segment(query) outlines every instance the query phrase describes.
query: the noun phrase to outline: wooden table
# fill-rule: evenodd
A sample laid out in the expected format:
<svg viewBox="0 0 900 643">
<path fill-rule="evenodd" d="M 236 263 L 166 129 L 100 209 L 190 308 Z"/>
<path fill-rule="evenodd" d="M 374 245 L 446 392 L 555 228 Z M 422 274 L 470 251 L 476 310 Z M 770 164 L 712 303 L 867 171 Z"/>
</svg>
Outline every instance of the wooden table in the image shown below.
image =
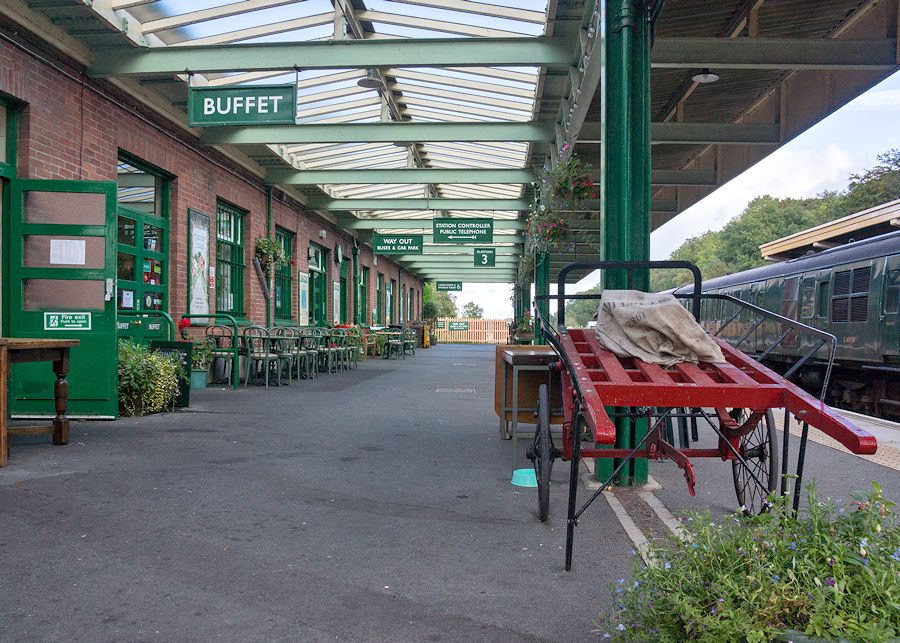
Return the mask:
<svg viewBox="0 0 900 643">
<path fill-rule="evenodd" d="M 52 433 L 54 445 L 62 445 L 68 443 L 69 429 L 69 421 L 66 415 L 68 396 L 68 383 L 66 379 L 69 368 L 69 348 L 79 345 L 79 340 L 12 338 L 0 338 L 0 467 L 7 464 L 9 448 L 8 435 L 28 435 Z M 56 415 L 50 425 L 9 428 L 9 372 L 11 363 L 39 362 L 51 360 L 56 378 L 54 386 L 55 408 Z"/>
</svg>

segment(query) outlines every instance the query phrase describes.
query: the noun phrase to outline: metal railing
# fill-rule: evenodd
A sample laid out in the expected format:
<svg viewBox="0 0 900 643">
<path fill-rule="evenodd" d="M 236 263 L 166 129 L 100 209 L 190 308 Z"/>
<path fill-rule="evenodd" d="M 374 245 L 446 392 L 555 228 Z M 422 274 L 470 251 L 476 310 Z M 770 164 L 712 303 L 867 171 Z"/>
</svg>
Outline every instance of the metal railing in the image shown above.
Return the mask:
<svg viewBox="0 0 900 643">
<path fill-rule="evenodd" d="M 171 341 L 174 335 L 175 323 L 172 317 L 167 312 L 152 310 L 137 311 L 123 310 L 117 311 L 117 316 L 135 317 L 152 316 L 160 317 L 166 320 L 168 324 L 167 329 L 167 341 Z"/>
</svg>

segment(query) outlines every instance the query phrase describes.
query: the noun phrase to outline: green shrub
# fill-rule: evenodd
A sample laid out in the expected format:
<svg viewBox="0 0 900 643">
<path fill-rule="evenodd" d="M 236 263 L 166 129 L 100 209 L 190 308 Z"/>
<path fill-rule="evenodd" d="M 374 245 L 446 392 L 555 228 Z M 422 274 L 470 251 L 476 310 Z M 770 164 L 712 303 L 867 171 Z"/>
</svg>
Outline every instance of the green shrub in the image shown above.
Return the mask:
<svg viewBox="0 0 900 643">
<path fill-rule="evenodd" d="M 878 485 L 873 483 L 873 491 L 867 496 L 857 498 L 849 512 L 818 500 L 813 484 L 808 489 L 808 507 L 795 516 L 782 498 L 775 499 L 772 511 L 753 518 L 735 516 L 721 524 L 713 520 L 708 511 L 682 519 L 689 539 L 673 539 L 671 546 L 651 549 L 656 564 L 644 567 L 637 558 L 631 581 L 620 580 L 612 593 L 618 612 L 603 620 L 603 637 L 627 641 L 768 641 L 785 632 L 823 638 L 874 641 L 896 640 L 900 631 L 900 528 Z"/>
<path fill-rule="evenodd" d="M 119 343 L 118 366 L 118 390 L 120 410 L 123 416 L 137 416 L 157 413 L 171 407 L 178 392 L 179 379 L 186 377 L 181 364 L 177 356 L 165 356 L 142 345 L 122 339 Z"/>
</svg>

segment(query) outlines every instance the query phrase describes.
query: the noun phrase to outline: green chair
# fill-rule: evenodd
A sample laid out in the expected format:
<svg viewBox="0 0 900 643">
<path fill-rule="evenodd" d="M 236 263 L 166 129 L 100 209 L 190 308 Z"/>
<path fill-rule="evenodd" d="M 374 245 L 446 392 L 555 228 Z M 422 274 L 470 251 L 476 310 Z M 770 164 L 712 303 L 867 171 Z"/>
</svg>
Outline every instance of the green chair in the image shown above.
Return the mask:
<svg viewBox="0 0 900 643">
<path fill-rule="evenodd" d="M 217 360 L 223 360 L 223 365 L 224 383 L 231 384 L 231 377 L 232 379 L 234 353 L 233 349 L 235 341 L 239 341 L 241 338 L 235 338 L 233 328 L 225 325 L 211 325 L 206 327 L 206 336 L 211 344 L 210 368 L 215 375 Z M 238 349 L 239 356 L 247 354 L 245 350 Z M 222 379 L 217 381 L 221 383 Z"/>
<path fill-rule="evenodd" d="M 404 356 L 409 351 L 414 357 L 417 341 L 417 333 L 415 329 L 411 328 L 404 328 L 402 338 L 402 349 Z"/>
<path fill-rule="evenodd" d="M 259 370 L 262 369 L 266 388 L 268 387 L 273 365 L 276 378 L 276 382 L 280 384 L 280 365 L 285 360 L 285 356 L 280 355 L 272 348 L 272 339 L 267 328 L 251 326 L 244 329 L 242 334 L 247 352 L 246 371 L 244 381 L 244 387 L 248 384 L 251 374 L 256 381 L 259 376 Z"/>
</svg>

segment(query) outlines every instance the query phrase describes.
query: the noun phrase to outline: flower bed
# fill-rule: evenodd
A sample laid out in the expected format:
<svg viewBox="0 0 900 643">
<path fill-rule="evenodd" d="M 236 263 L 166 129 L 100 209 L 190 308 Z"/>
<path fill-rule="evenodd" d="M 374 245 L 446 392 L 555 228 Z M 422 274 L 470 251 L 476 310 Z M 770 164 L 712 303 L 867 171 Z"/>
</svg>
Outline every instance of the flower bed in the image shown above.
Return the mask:
<svg viewBox="0 0 900 643">
<path fill-rule="evenodd" d="M 645 567 L 637 560 L 631 581 L 620 580 L 612 593 L 618 612 L 605 620 L 602 637 L 628 641 L 765 641 L 810 636 L 830 640 L 843 639 L 873 641 L 895 640 L 900 634 L 900 528 L 878 485 L 868 496 L 858 498 L 849 512 L 818 500 L 813 484 L 808 489 L 808 507 L 795 516 L 780 497 L 770 512 L 750 519 L 738 515 L 723 523 L 713 521 L 708 511 L 683 520 L 689 539 L 673 539 L 672 546 L 652 549 L 657 564 Z"/>
</svg>

